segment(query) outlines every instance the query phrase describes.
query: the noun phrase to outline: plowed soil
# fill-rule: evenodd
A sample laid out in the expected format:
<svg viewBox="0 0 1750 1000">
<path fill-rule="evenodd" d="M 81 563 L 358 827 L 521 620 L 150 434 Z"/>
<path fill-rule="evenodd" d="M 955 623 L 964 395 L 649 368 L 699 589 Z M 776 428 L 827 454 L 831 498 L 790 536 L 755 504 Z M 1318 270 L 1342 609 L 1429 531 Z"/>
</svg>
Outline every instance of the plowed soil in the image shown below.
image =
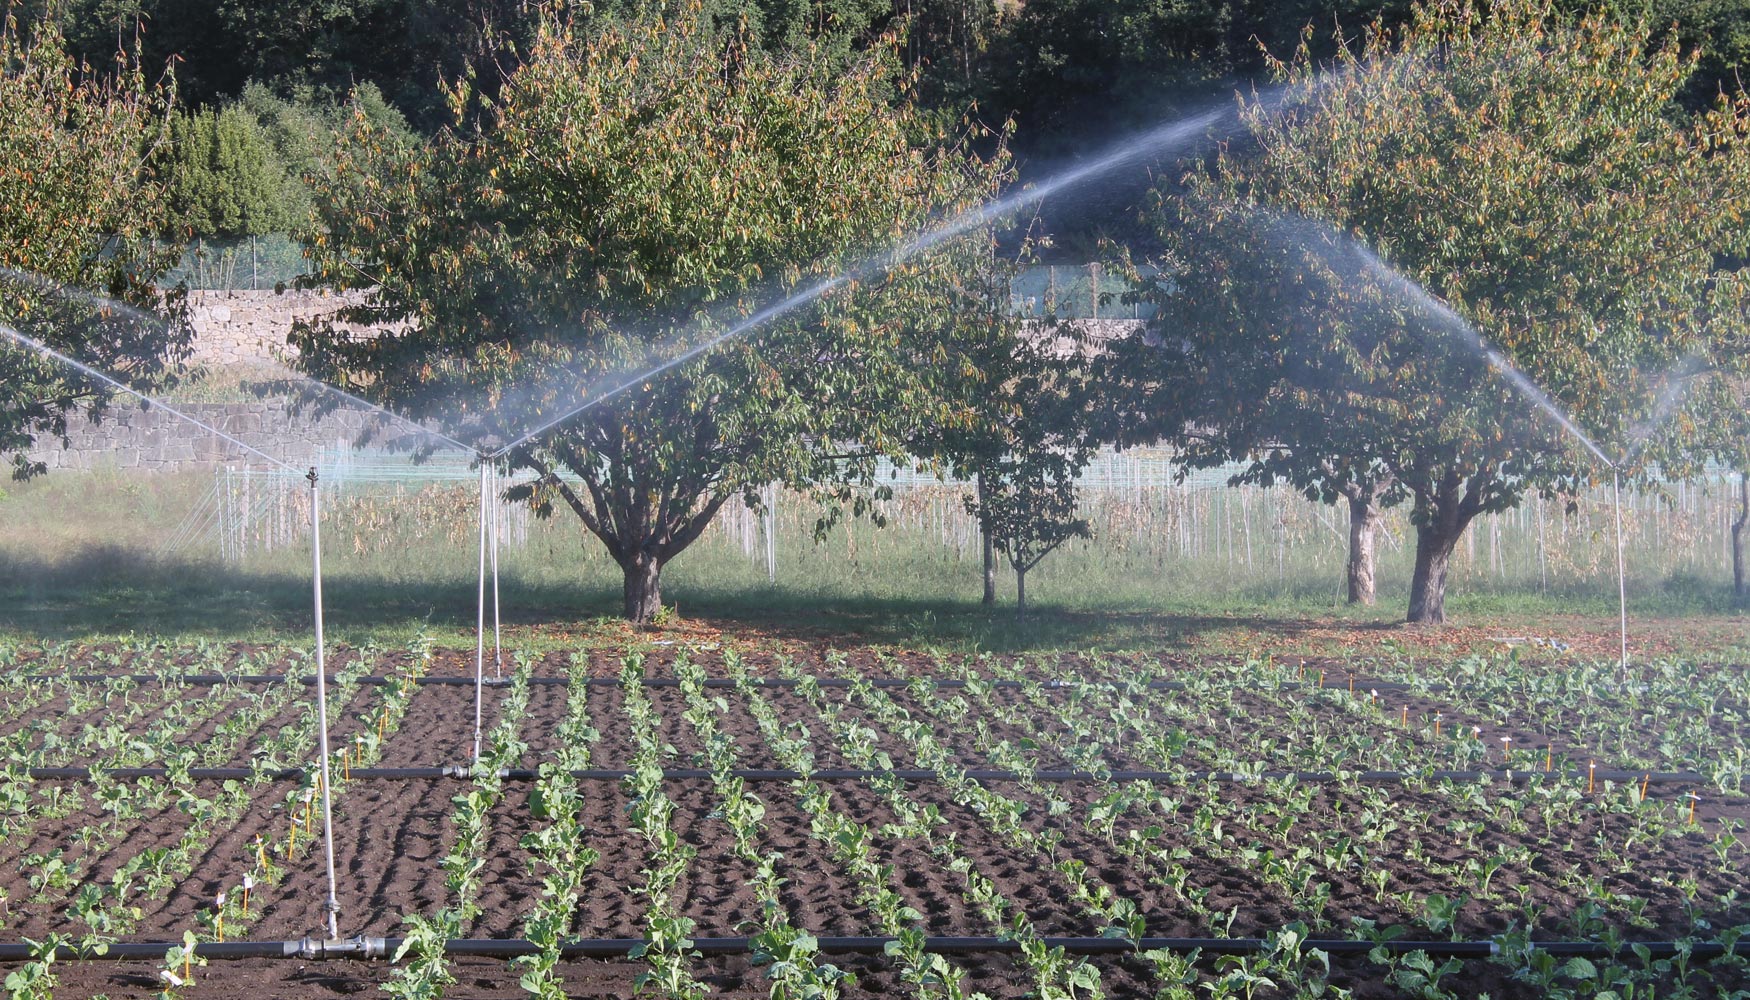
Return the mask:
<svg viewBox="0 0 1750 1000">
<path fill-rule="evenodd" d="M 1750 825 L 1750 796 L 1664 784 L 1649 790 L 1666 828 L 1649 835 L 1647 813 L 1630 808 L 1584 808 L 1559 826 L 1545 822 L 1537 787 L 1491 786 L 1479 801 L 1461 801 L 1432 787 L 1393 790 L 1394 829 L 1383 829 L 1352 787 L 1318 785 L 1295 822 L 1278 827 L 1283 791 L 1259 783 L 1158 787 L 1155 801 L 1127 810 L 1105 831 L 1087 817 L 1118 785 L 1078 781 L 1034 788 L 1003 780 L 987 787 L 1021 806 L 1018 833 L 938 782 L 901 783 L 890 796 L 878 782 L 817 778 L 840 813 L 861 825 L 889 883 L 933 935 L 993 935 L 1005 932 L 968 889 L 975 872 L 1040 934 L 1101 936 L 1109 927 L 1076 894 L 1062 861 L 1081 861 L 1088 886 L 1132 899 L 1149 936 L 1265 936 L 1297 920 L 1321 937 L 1347 938 L 1356 919 L 1403 928 L 1410 939 L 1479 939 L 1527 925 L 1539 939 L 1577 938 L 1611 928 L 1632 940 L 1660 941 L 1750 922 L 1742 845 L 1718 854 L 1721 835 Z M 86 934 L 72 901 L 143 853 L 184 841 L 193 820 L 175 796 L 118 822 L 81 781 L 37 781 L 30 786 L 35 817 L 0 842 L 0 938 Z M 441 862 L 458 844 L 451 797 L 468 791 L 468 780 L 359 778 L 337 782 L 332 826 L 343 935 L 399 936 L 405 915 L 433 913 L 451 903 Z M 820 936 L 869 935 L 880 925 L 834 845 L 816 837 L 799 781 L 750 782 L 765 808 L 760 852 L 774 852 L 791 922 Z M 286 841 L 289 785 L 252 784 L 246 809 L 191 845 L 191 871 L 166 892 L 131 897 L 140 914 L 120 940 L 177 942 L 187 929 L 209 938 L 214 895 L 234 891 L 262 841 Z M 697 853 L 673 895 L 698 937 L 742 936 L 761 926 L 752 866 L 737 853 L 712 780 L 668 780 L 677 837 Z M 618 780 L 580 780 L 587 843 L 599 853 L 573 921 L 580 938 L 639 938 L 652 848 L 625 820 L 630 794 Z M 892 687 L 890 700 L 927 726 L 960 767 L 996 767 L 978 748 L 997 740 L 1028 747 L 1037 768 L 1069 767 L 1061 717 L 1004 687 L 961 719 L 942 716 L 920 695 Z M 540 825 L 527 783 L 511 781 L 490 814 L 478 915 L 463 931 L 470 938 L 514 938 L 543 888 L 522 838 Z M 387 962 L 246 960 L 200 967 L 182 997 L 316 998 L 376 993 L 393 972 Z M 599 738 L 589 749 L 593 768 L 628 767 L 636 746 L 624 698 L 616 686 L 535 685 L 518 728 L 527 768 L 553 759 L 559 726 L 580 696 Z M 465 764 L 474 745 L 475 693 L 469 686 L 423 685 L 380 753 L 384 768 Z M 321 852 L 304 846 L 275 884 L 255 886 L 247 926 L 230 928 L 232 939 L 279 940 L 322 935 L 327 884 Z M 59 996 L 143 997 L 158 994 L 160 964 L 89 961 L 57 966 Z M 854 757 L 803 693 L 774 686 L 760 690 L 791 736 L 808 732 L 817 768 L 851 768 Z M 682 713 L 688 702 L 676 686 L 648 686 L 668 767 L 704 767 L 705 741 Z M 716 721 L 743 767 L 781 767 L 742 694 L 719 686 L 706 694 L 722 700 Z M 965 990 L 1004 999 L 1033 993 L 1032 976 L 1016 957 L 958 957 Z M 70 718 L 62 695 L 6 723 L 48 757 L 75 743 L 87 720 Z M 864 727 L 897 768 L 918 767 L 915 746 L 842 687 L 824 689 L 842 725 Z M 566 987 L 578 997 L 631 995 L 640 960 L 567 962 Z M 498 960 L 456 959 L 454 997 L 519 997 L 520 966 Z M 716 996 L 766 996 L 765 971 L 744 958 L 700 958 L 692 971 Z M 853 653 L 846 662 L 799 661 L 807 673 L 927 676 L 944 668 L 932 658 Z M 1544 992 L 1485 962 L 1469 962 L 1442 984 L 1462 996 L 1535 997 Z M 1133 956 L 1092 959 L 1108 997 L 1153 996 L 1162 988 L 1147 960 Z M 849 996 L 910 994 L 892 963 L 878 957 L 824 956 L 859 977 Z M 1333 960 L 1331 981 L 1366 997 L 1398 996 L 1382 968 L 1356 957 Z M 240 694 L 222 685 L 197 695 L 215 700 L 183 736 L 191 746 L 209 742 Z M 381 689 L 363 687 L 334 714 L 337 742 L 369 725 Z M 307 694 L 300 694 L 222 756 L 225 763 L 247 764 L 251 745 L 296 720 Z M 1261 737 L 1276 704 L 1238 690 L 1222 696 Z M 1304 850 L 1312 881 L 1297 886 L 1263 862 Z M 1145 752 L 1117 743 L 1101 751 L 1112 768 L 1159 766 Z M 1071 657 L 1025 663 L 1026 675 L 1049 680 L 1083 668 Z M 1719 963 L 1701 970 L 1725 991 L 1750 987 L 1743 969 Z M 498 724 L 509 692 L 494 686 L 480 700 L 482 729 Z M 1326 860 L 1323 850 L 1343 840 L 1368 844 L 1368 861 Z M 1446 923 L 1430 925 L 1420 902 L 1437 894 L 1458 901 Z M 929 841 L 905 829 L 907 807 L 941 817 Z M 1233 740 L 1231 730 L 1210 720 L 1175 723 L 1211 740 Z M 128 724 L 148 728 L 166 709 L 158 698 Z M 537 675 L 563 676 L 568 662 L 555 654 L 536 666 Z M 777 674 L 789 664 L 750 654 L 756 672 Z M 48 858 L 68 866 L 65 879 L 44 880 Z M 1676 822 L 1698 790 L 1697 823 Z M 673 654 L 658 654 L 647 669 L 662 678 Z M 447 674 L 470 665 L 447 654 L 438 661 Z M 1502 859 L 1485 887 L 1476 865 Z M 1057 840 L 1050 852 L 1029 845 L 1040 834 Z M 605 657 L 592 668 L 605 677 L 618 665 Z M 218 796 L 216 783 L 196 783 L 200 796 Z M 1227 971 L 1206 960 L 1206 978 Z"/>
</svg>

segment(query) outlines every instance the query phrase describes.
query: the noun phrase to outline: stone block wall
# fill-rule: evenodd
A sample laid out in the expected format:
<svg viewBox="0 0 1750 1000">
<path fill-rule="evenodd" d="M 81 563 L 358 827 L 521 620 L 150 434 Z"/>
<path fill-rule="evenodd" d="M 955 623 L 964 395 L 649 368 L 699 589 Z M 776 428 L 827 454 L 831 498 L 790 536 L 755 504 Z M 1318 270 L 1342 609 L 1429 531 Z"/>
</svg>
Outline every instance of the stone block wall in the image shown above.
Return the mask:
<svg viewBox="0 0 1750 1000">
<path fill-rule="evenodd" d="M 58 441 L 42 440 L 30 456 L 53 469 L 88 469 L 101 466 L 152 472 L 227 465 L 264 466 L 260 459 L 160 409 L 143 410 L 121 397 L 99 424 L 77 415 L 70 420 L 69 445 L 63 449 Z M 216 372 L 228 368 L 282 366 L 296 352 L 285 342 L 294 322 L 333 312 L 353 300 L 325 290 L 192 291 L 190 305 L 195 338 L 190 364 Z M 239 403 L 177 404 L 179 410 L 294 465 L 309 462 L 319 447 L 345 446 L 356 440 L 370 419 L 364 411 L 339 410 L 319 420 L 291 417 L 283 400 Z M 1053 337 L 1053 350 L 1063 355 L 1098 350 L 1100 341 L 1129 333 L 1138 325 L 1135 320 L 1075 320 L 1081 339 L 1065 337 L 1052 327 L 1040 323 L 1034 335 Z"/>
<path fill-rule="evenodd" d="M 243 365 L 281 364 L 297 351 L 286 342 L 294 322 L 334 312 L 356 300 L 356 293 L 334 293 L 324 290 L 289 290 L 281 294 L 271 290 L 195 291 L 190 293 L 191 322 L 195 332 L 191 364 L 212 369 Z"/>
</svg>

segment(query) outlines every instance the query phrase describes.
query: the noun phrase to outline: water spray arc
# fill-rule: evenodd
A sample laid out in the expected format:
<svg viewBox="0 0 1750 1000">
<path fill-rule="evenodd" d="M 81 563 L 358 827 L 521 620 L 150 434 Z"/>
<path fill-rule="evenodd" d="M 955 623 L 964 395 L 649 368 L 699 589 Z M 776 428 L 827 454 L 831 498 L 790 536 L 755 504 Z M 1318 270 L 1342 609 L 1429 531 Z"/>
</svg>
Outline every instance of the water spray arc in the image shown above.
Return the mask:
<svg viewBox="0 0 1750 1000">
<path fill-rule="evenodd" d="M 494 652 L 497 674 L 502 677 L 502 655 L 498 579 L 499 513 L 490 501 L 496 490 L 496 472 L 483 451 L 446 433 L 407 418 L 383 406 L 319 380 L 301 376 L 289 386 L 307 397 L 328 395 L 363 408 L 418 434 L 479 457 L 482 466 L 480 600 L 481 659 L 484 655 L 484 624 L 489 545 L 493 612 Z M 236 447 L 284 472 L 298 474 L 300 469 L 88 365 L 78 361 L 5 324 L 0 324 L 0 333 L 26 347 L 159 409 Z M 161 319 L 131 306 L 81 289 L 68 287 L 31 274 L 0 267 L 0 278 L 23 283 L 132 318 L 143 323 L 163 323 Z M 317 491 L 313 468 L 311 474 L 311 529 L 316 574 L 320 573 Z M 318 660 L 322 657 L 320 590 L 318 575 L 315 610 Z M 477 691 L 475 759 L 481 754 L 480 714 L 483 694 Z M 325 690 L 319 690 L 319 714 L 326 715 Z M 330 903 L 333 903 L 333 874 L 330 870 Z M 332 869 L 332 843 L 326 845 Z M 321 728 L 326 741 L 326 721 Z M 326 778 L 324 774 L 325 806 L 326 811 Z"/>
<path fill-rule="evenodd" d="M 318 470 L 310 466 L 305 478 L 309 481 L 312 570 L 312 615 L 314 654 L 317 677 L 318 742 L 327 894 L 323 906 L 330 939 L 338 939 L 339 907 L 334 857 L 324 632 L 320 530 L 320 495 Z M 1 322 L 0 332 L 18 344 L 81 372 L 117 390 L 131 395 L 221 439 L 287 472 L 298 472 L 293 466 L 162 402 L 90 366 L 69 357 Z"/>
<path fill-rule="evenodd" d="M 1212 128 L 1235 115 L 1234 108 L 1223 106 L 1167 124 L 1112 148 L 1092 160 L 1026 190 L 986 202 L 922 232 L 885 253 L 862 262 L 757 311 L 711 337 L 658 364 L 616 382 L 575 407 L 524 432 L 487 455 L 496 460 L 588 410 L 670 370 L 816 302 L 835 291 L 873 277 L 976 228 L 1008 216 L 1020 208 L 1125 166 L 1175 150 L 1205 136 Z"/>
<path fill-rule="evenodd" d="M 1619 603 L 1619 669 L 1626 675 L 1628 667 L 1625 562 L 1619 466 L 1534 382 L 1485 341 L 1479 331 L 1449 306 L 1363 248 L 1361 252 L 1372 259 L 1372 263 L 1402 288 L 1406 286 L 1412 298 L 1424 303 L 1451 329 L 1468 333 L 1474 347 L 1498 375 L 1552 419 L 1571 437 L 1579 443 L 1612 473 L 1614 531 Z"/>
<path fill-rule="evenodd" d="M 1442 327 L 1463 337 L 1467 346 L 1476 351 L 1507 384 L 1555 421 L 1561 429 L 1581 445 L 1612 473 L 1616 558 L 1619 599 L 1619 668 L 1626 677 L 1628 666 L 1625 562 L 1619 463 L 1614 461 L 1541 388 L 1484 339 L 1475 326 L 1427 289 L 1390 265 L 1358 241 L 1338 233 L 1363 260 L 1367 269 L 1384 280 L 1406 298 L 1419 304 L 1439 320 Z"/>
<path fill-rule="evenodd" d="M 100 381 L 110 387 L 135 397 L 151 406 L 159 408 L 185 422 L 203 430 L 284 471 L 295 473 L 300 471 L 295 467 L 197 419 L 94 368 L 76 360 L 5 324 L 0 323 L 0 335 L 4 335 L 21 345 Z"/>
</svg>

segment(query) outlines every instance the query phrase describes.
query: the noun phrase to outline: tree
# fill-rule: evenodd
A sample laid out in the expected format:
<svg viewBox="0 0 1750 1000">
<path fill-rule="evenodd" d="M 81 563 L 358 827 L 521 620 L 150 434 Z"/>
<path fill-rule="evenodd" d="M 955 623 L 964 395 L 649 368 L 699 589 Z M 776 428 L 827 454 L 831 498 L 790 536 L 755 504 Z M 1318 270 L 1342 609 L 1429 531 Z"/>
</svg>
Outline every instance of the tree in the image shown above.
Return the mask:
<svg viewBox="0 0 1750 1000">
<path fill-rule="evenodd" d="M 1736 490 L 1739 510 L 1731 525 L 1730 544 L 1734 595 L 1740 599 L 1750 598 L 1750 378 L 1710 377 L 1702 389 L 1712 391 L 1700 408 L 1714 418 L 1702 424 L 1703 436 L 1699 444 L 1691 438 L 1684 440 L 1686 462 L 1672 462 L 1680 472 L 1701 472 L 1711 460 L 1727 471 L 1727 488 L 1731 489 L 1730 476 L 1737 476 Z M 1749 342 L 1742 349 L 1750 350 Z"/>
<path fill-rule="evenodd" d="M 300 199 L 265 129 L 250 110 L 236 103 L 218 109 L 208 108 L 173 118 L 172 141 L 165 166 L 177 231 L 188 235 L 230 237 L 261 235 L 284 231 L 293 220 L 293 207 Z"/>
<path fill-rule="evenodd" d="M 977 495 L 966 498 L 967 511 L 978 519 L 986 538 L 1007 557 L 1016 575 L 1016 619 L 1025 619 L 1027 604 L 1026 575 L 1048 555 L 1069 539 L 1091 537 L 1089 523 L 1079 515 L 1075 479 L 1088 460 L 1088 450 L 1068 435 L 1050 427 L 1055 421 L 1036 422 L 1022 418 L 1014 423 L 1010 451 L 986 461 L 979 470 Z"/>
<path fill-rule="evenodd" d="M 153 283 L 180 258 L 180 247 L 162 247 L 153 240 L 167 222 L 166 196 L 148 166 L 168 133 L 169 89 L 148 84 L 139 65 L 124 56 L 103 72 L 72 62 L 52 30 L 39 30 L 26 39 L 10 19 L 0 25 L 0 205 L 0 322 L 96 367 L 147 387 L 167 379 L 186 354 L 191 334 L 180 291 L 161 292 Z M 0 454 L 11 457 L 14 478 L 24 479 L 44 470 L 26 456 L 43 435 L 65 439 L 69 414 L 84 407 L 99 415 L 111 397 L 104 384 L 28 350 L 0 349 Z M 147 311 L 148 316 L 93 301 L 80 290 Z"/>
<path fill-rule="evenodd" d="M 907 449 L 914 454 L 942 456 L 944 470 L 975 485 L 965 507 L 979 521 L 982 555 L 983 605 L 996 602 L 996 552 L 1009 555 L 1023 596 L 1025 573 L 1069 537 L 1086 537 L 1087 526 L 1077 518 L 1075 480 L 1095 449 L 1090 433 L 1089 398 L 1093 390 L 1090 339 L 1077 321 L 1021 319 L 1010 303 L 1011 290 L 1022 261 L 1031 259 L 1036 238 L 1025 235 L 1015 257 L 995 257 L 960 280 L 971 293 L 962 316 L 968 365 L 980 375 L 960 381 L 957 405 L 977 419 L 953 423 L 924 422 Z"/>
<path fill-rule="evenodd" d="M 970 349 L 990 328 L 960 277 L 989 258 L 989 239 L 976 233 L 880 271 L 860 270 L 816 296 L 823 280 L 885 253 L 899 240 L 1000 191 L 1004 165 L 969 153 L 970 135 L 942 135 L 895 95 L 892 46 L 848 67 L 806 48 L 778 57 L 720 31 L 697 9 L 586 33 L 550 20 L 477 131 L 450 131 L 425 147 L 360 120 L 316 190 L 322 228 L 310 235 L 318 281 L 372 289 L 372 300 L 337 317 L 375 326 L 377 336 L 361 340 L 324 321 L 296 332 L 302 368 L 496 450 L 546 422 L 559 422 L 501 456 L 508 467 L 534 471 L 537 483 L 514 494 L 542 512 L 568 508 L 622 566 L 625 616 L 645 622 L 661 608 L 660 570 L 698 537 L 725 502 L 756 502 L 757 487 L 773 481 L 831 492 L 837 504 L 861 502 L 841 484 L 871 478 L 879 455 L 899 456 L 926 421 L 948 426 L 973 420 L 963 384 L 980 377 Z M 755 309 L 799 291 L 816 301 L 706 349 Z"/>
<path fill-rule="evenodd" d="M 1161 193 L 1158 212 L 1171 280 L 1143 287 L 1162 307 L 1153 331 L 1126 344 L 1112 370 L 1130 378 L 1131 433 L 1165 432 L 1198 464 L 1250 457 L 1247 479 L 1282 480 L 1330 500 L 1351 485 L 1385 485 L 1375 503 L 1411 500 L 1418 541 L 1408 620 L 1441 622 L 1450 554 L 1474 517 L 1514 506 L 1529 491 L 1570 495 L 1601 474 L 1598 465 L 1527 395 L 1536 385 L 1620 456 L 1634 424 L 1658 406 L 1653 374 L 1689 356 L 1717 368 L 1738 368 L 1746 276 L 1717 264 L 1743 252 L 1750 201 L 1750 105 L 1741 97 L 1686 121 L 1672 104 L 1695 62 L 1670 45 L 1648 48 L 1642 28 L 1601 15 L 1568 21 L 1537 0 L 1503 0 L 1487 10 L 1460 1 L 1421 4 L 1401 31 L 1374 30 L 1322 72 L 1305 50 L 1275 67 L 1284 87 L 1243 103 L 1247 149 L 1230 148 L 1188 177 L 1183 193 Z M 1530 377 L 1515 387 L 1509 367 Z"/>
</svg>

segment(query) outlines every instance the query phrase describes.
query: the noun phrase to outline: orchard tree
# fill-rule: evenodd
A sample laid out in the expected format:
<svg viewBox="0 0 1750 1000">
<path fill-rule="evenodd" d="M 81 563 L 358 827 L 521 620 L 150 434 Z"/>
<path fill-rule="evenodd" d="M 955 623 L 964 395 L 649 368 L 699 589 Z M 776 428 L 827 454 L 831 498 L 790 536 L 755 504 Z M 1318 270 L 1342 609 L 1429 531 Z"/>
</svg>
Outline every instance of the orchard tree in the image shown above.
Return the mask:
<svg viewBox="0 0 1750 1000">
<path fill-rule="evenodd" d="M 1377 505 L 1409 500 L 1418 539 L 1408 621 L 1441 622 L 1453 548 L 1476 516 L 1513 507 L 1528 492 L 1571 494 L 1607 472 L 1503 374 L 1510 364 L 1620 457 L 1636 421 L 1656 406 L 1653 373 L 1689 356 L 1712 368 L 1739 368 L 1746 276 L 1716 263 L 1744 253 L 1750 204 L 1750 107 L 1741 96 L 1688 119 L 1673 104 L 1695 62 L 1672 46 L 1648 46 L 1641 28 L 1600 15 L 1568 21 L 1539 0 L 1503 0 L 1487 7 L 1446 0 L 1417 6 L 1401 31 L 1374 30 L 1325 70 L 1302 52 L 1274 68 L 1284 88 L 1241 103 L 1246 137 L 1158 198 L 1168 280 L 1143 287 L 1161 308 L 1153 329 L 1128 341 L 1114 357 L 1129 437 L 1168 435 L 1194 465 L 1249 458 L 1245 479 L 1283 480 L 1327 500 L 1356 490 Z"/>
<path fill-rule="evenodd" d="M 64 53 L 59 37 L 45 26 L 25 37 L 10 19 L 0 24 L 0 206 L 0 323 L 141 387 L 162 384 L 186 355 L 191 334 L 180 291 L 161 292 L 154 282 L 180 259 L 181 247 L 155 243 L 168 218 L 165 192 L 149 166 L 168 134 L 171 95 L 167 87 L 149 85 L 139 64 L 123 56 L 102 69 L 77 64 Z M 65 440 L 69 415 L 82 407 L 100 415 L 111 396 L 104 384 L 0 337 L 0 455 L 10 458 L 16 479 L 44 471 L 26 455 L 45 436 Z M 91 292 L 140 311 L 94 301 Z"/>
<path fill-rule="evenodd" d="M 942 470 L 975 485 L 965 507 L 978 521 L 982 545 L 983 604 L 996 602 L 996 557 L 999 550 L 1010 558 L 1024 605 L 1024 574 L 1069 537 L 1085 537 L 1087 528 L 1077 517 L 1075 480 L 1097 447 L 1091 436 L 1089 397 L 1093 389 L 1093 350 L 1088 332 L 1076 320 L 1022 319 L 1011 306 L 1011 289 L 1021 261 L 1031 259 L 1036 240 L 1028 234 L 1012 257 L 992 257 L 987 265 L 964 276 L 962 285 L 973 294 L 958 318 L 969 364 L 980 376 L 960 381 L 958 406 L 975 415 L 973 420 L 947 423 L 925 422 L 907 448 L 915 454 L 940 456 Z"/>
<path fill-rule="evenodd" d="M 982 377 L 973 361 L 990 329 L 975 292 L 960 279 L 990 257 L 989 236 L 975 233 L 888 268 L 863 268 L 918 231 L 998 193 L 1006 167 L 968 151 L 973 134 L 945 134 L 906 103 L 891 44 L 849 67 L 808 47 L 778 56 L 711 27 L 699 8 L 587 32 L 550 19 L 476 131 L 459 127 L 422 146 L 361 120 L 317 188 L 321 230 L 310 234 L 318 280 L 373 291 L 368 302 L 337 317 L 374 326 L 377 335 L 361 339 L 326 321 L 296 332 L 302 368 L 498 451 L 509 469 L 533 471 L 535 483 L 516 492 L 539 512 L 570 510 L 623 568 L 625 617 L 646 622 L 661 608 L 660 569 L 699 537 L 719 508 L 775 481 L 861 504 L 845 484 L 871 479 L 878 456 L 901 456 L 925 426 L 950 427 L 977 419 L 964 384 Z M 790 294 L 815 289 L 832 276 L 848 276 L 807 305 L 716 343 L 737 323 Z"/>
<path fill-rule="evenodd" d="M 1010 450 L 985 462 L 978 475 L 978 493 L 965 499 L 968 512 L 978 519 L 987 539 L 1006 556 L 1016 576 L 1016 618 L 1025 619 L 1027 606 L 1026 575 L 1054 550 L 1071 539 L 1091 537 L 1089 523 L 1079 515 L 1076 477 L 1087 461 L 1088 451 L 1079 441 L 1065 440 L 1060 431 L 1022 419 L 1015 424 Z"/>
<path fill-rule="evenodd" d="M 1698 471 L 1697 466 L 1708 460 L 1718 462 L 1728 473 L 1728 489 L 1732 488 L 1730 476 L 1735 474 L 1738 511 L 1731 525 L 1731 558 L 1734 595 L 1741 600 L 1750 598 L 1750 379 L 1724 377 L 1710 380 L 1707 387 L 1714 390 L 1712 413 L 1717 419 L 1704 425 L 1714 435 L 1711 444 L 1692 451 L 1700 461 L 1687 471 Z M 1749 343 L 1743 349 L 1750 351 Z"/>
</svg>

